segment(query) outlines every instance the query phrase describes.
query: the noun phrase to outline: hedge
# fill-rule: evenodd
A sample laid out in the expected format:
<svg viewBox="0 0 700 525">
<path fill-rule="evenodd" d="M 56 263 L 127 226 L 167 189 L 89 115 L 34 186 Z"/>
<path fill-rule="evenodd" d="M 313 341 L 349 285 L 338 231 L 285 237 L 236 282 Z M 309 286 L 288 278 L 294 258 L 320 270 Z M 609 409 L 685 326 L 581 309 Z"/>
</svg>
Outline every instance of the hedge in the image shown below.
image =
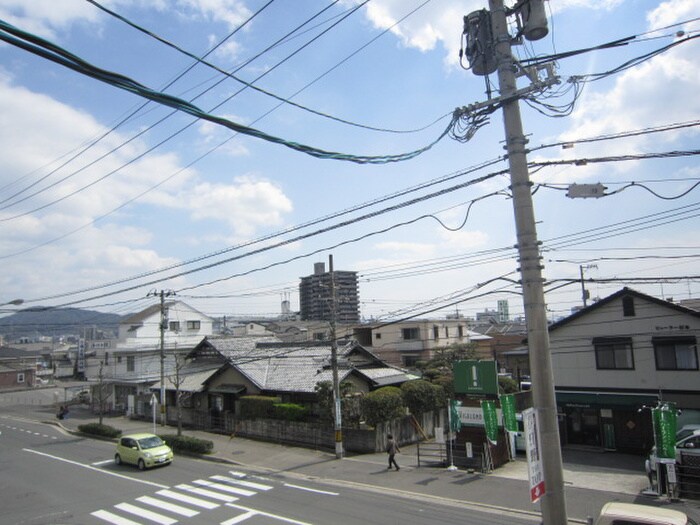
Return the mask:
<svg viewBox="0 0 700 525">
<path fill-rule="evenodd" d="M 79 432 L 86 434 L 113 439 L 119 437 L 122 433 L 122 431 L 108 425 L 96 423 L 89 423 L 87 424 L 79 425 L 78 428 Z"/>
<path fill-rule="evenodd" d="M 189 436 L 187 436 L 172 434 L 174 435 L 160 435 L 161 439 L 163 439 L 174 452 L 180 454 L 184 453 L 195 454 L 208 454 L 212 453 L 214 445 L 212 441 Z"/>
</svg>

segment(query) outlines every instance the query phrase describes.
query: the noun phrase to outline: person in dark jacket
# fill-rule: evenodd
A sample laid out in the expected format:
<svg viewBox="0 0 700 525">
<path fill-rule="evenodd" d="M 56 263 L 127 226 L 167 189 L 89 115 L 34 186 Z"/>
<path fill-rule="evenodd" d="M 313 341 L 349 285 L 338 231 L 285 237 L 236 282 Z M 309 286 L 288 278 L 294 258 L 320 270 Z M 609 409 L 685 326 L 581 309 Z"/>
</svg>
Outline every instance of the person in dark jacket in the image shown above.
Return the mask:
<svg viewBox="0 0 700 525">
<path fill-rule="evenodd" d="M 387 443 L 388 463 L 388 471 L 394 466 L 397 471 L 401 469 L 400 468 L 395 459 L 395 454 L 401 452 L 396 442 L 391 434 L 389 434 Z"/>
</svg>

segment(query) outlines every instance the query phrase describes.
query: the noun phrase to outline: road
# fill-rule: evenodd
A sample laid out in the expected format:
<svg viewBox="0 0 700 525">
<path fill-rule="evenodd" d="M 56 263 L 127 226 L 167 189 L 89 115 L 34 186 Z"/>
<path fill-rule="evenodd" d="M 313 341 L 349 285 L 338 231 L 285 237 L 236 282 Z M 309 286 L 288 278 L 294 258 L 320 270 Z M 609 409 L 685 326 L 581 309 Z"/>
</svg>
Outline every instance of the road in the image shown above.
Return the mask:
<svg viewBox="0 0 700 525">
<path fill-rule="evenodd" d="M 142 472 L 130 466 L 118 466 L 113 463 L 114 443 L 76 437 L 55 427 L 5 412 L 0 418 L 0 489 L 3 495 L 1 523 L 16 525 L 96 525 L 211 524 L 232 525 L 238 523 L 249 525 L 276 524 L 424 524 L 531 524 L 537 521 L 526 516 L 481 513 L 464 506 L 409 499 L 387 493 L 360 491 L 346 487 L 330 486 L 287 475 L 262 475 L 253 471 L 235 470 L 229 465 L 178 455 L 172 465 Z"/>
</svg>

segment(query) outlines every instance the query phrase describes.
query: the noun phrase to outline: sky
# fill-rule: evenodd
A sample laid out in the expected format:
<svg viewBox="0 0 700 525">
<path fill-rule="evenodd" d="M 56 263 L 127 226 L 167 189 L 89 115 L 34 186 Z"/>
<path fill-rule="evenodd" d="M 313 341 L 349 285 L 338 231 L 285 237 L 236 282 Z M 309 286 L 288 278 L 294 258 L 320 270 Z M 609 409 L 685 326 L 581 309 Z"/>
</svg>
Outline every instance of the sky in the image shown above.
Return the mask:
<svg viewBox="0 0 700 525">
<path fill-rule="evenodd" d="M 0 20 L 76 55 L 85 62 L 191 104 L 202 113 L 235 123 L 242 133 L 139 96 L 8 43 L 0 46 L 0 314 L 38 306 L 70 306 L 126 315 L 155 303 L 161 290 L 212 316 L 278 316 L 284 299 L 299 310 L 298 282 L 332 254 L 335 270 L 358 271 L 361 317 L 367 321 L 460 314 L 471 317 L 507 299 L 511 318 L 522 315 L 513 206 L 503 146 L 505 137 L 501 110 L 494 111 L 468 141 L 460 124 L 445 134 L 455 110 L 499 96 L 497 75 L 476 76 L 460 56 L 464 15 L 488 7 L 487 0 L 325 0 L 33 0 L 0 0 Z M 536 58 L 553 64 L 560 83 L 519 102 L 528 152 L 549 319 L 556 320 L 582 305 L 581 274 L 592 301 L 627 287 L 675 301 L 699 296 L 700 221 L 698 217 L 700 167 L 691 153 L 698 145 L 700 65 L 700 0 L 548 0 L 548 35 L 539 41 L 522 40 L 512 50 L 524 68 Z M 569 198 L 569 185 L 601 183 L 606 188 L 601 198 Z M 623 46 L 592 49 L 628 37 Z M 521 75 L 517 87 L 526 89 L 531 80 Z M 4 304 L 22 298 L 21 307 Z"/>
</svg>

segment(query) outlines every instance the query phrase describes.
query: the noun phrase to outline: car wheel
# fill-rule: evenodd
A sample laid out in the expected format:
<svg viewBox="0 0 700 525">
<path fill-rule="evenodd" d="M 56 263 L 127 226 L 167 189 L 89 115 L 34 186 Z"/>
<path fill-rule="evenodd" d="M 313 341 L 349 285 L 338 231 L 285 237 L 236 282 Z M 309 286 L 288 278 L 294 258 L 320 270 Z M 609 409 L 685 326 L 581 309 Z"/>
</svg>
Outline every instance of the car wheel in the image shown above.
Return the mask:
<svg viewBox="0 0 700 525">
<path fill-rule="evenodd" d="M 119 454 L 116 454 L 114 460 L 116 465 L 120 465 L 122 464 L 122 460 Z"/>
<path fill-rule="evenodd" d="M 138 462 L 138 466 L 139 470 L 145 470 L 146 466 L 144 461 L 142 460 L 144 459 L 139 459 Z"/>
</svg>

